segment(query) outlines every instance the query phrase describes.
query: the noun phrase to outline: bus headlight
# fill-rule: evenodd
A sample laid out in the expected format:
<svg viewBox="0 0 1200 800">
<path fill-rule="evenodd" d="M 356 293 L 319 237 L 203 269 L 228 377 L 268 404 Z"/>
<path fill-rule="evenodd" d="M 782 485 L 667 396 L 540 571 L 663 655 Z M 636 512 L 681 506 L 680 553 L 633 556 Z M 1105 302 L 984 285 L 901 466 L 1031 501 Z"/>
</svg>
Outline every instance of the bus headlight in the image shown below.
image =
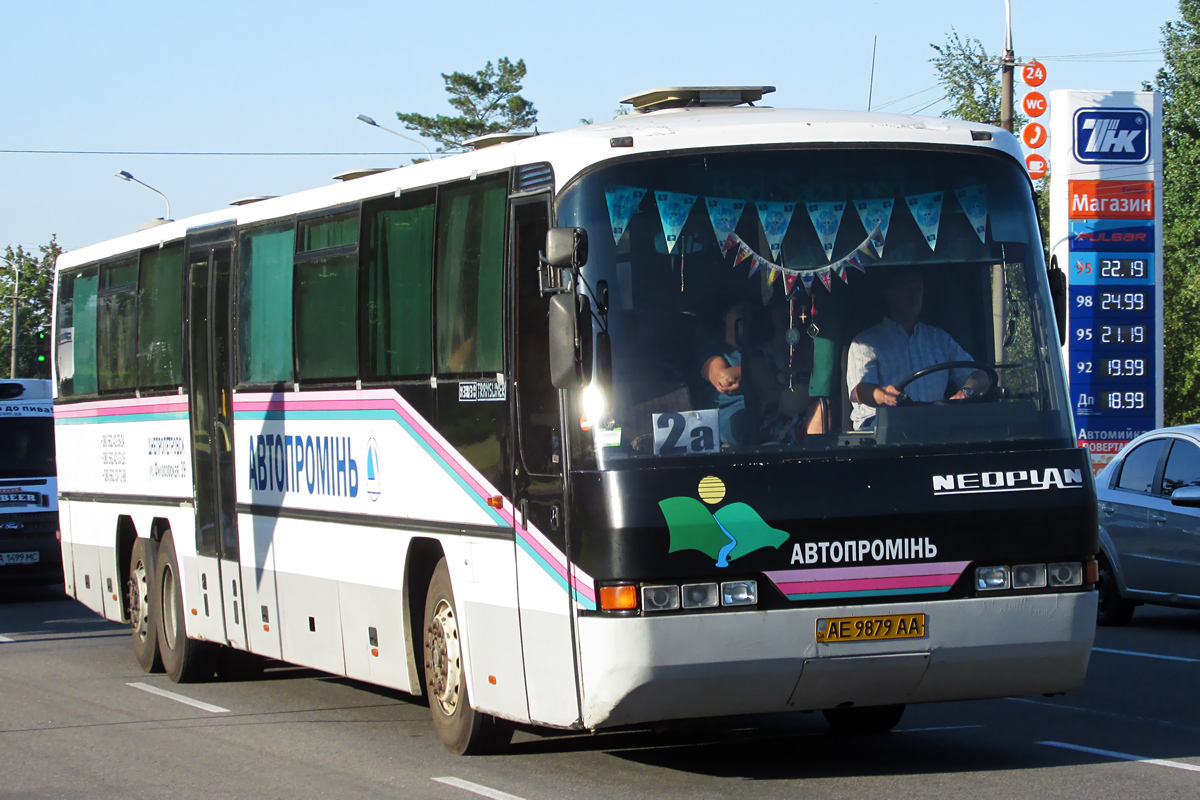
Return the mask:
<svg viewBox="0 0 1200 800">
<path fill-rule="evenodd" d="M 1008 566 L 992 566 L 990 567 L 980 567 L 976 569 L 976 584 L 978 590 L 1001 590 L 1010 588 L 1010 574 Z"/>
<path fill-rule="evenodd" d="M 723 606 L 730 606 L 753 605 L 757 603 L 757 582 L 752 580 L 723 582 L 721 586 L 721 598 Z"/>
<path fill-rule="evenodd" d="M 682 608 L 687 609 L 716 607 L 720 605 L 720 595 L 717 583 L 700 583 L 698 584 L 686 584 L 682 586 Z"/>
<path fill-rule="evenodd" d="M 1012 585 L 1014 589 L 1033 588 L 1041 588 L 1047 586 L 1047 567 L 1043 564 L 1026 564 L 1012 566 Z"/>
<path fill-rule="evenodd" d="M 673 585 L 648 585 L 642 587 L 642 606 L 645 612 L 657 612 L 675 610 L 680 607 L 680 587 Z"/>
<path fill-rule="evenodd" d="M 597 425 L 603 421 L 607 408 L 606 399 L 603 391 L 594 381 L 584 389 L 582 395 L 582 402 L 585 419 L 593 426 Z"/>
<path fill-rule="evenodd" d="M 1080 586 L 1082 583 L 1083 571 L 1081 562 L 1060 562 L 1047 565 L 1050 586 L 1063 587 Z"/>
</svg>

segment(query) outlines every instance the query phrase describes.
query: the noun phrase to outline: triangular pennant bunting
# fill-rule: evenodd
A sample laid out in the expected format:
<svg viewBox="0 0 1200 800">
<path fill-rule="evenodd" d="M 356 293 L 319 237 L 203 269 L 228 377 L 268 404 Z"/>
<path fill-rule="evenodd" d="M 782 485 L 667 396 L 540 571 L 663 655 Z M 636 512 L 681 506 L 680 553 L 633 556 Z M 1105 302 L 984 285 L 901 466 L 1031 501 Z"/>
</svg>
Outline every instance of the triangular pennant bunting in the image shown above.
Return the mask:
<svg viewBox="0 0 1200 800">
<path fill-rule="evenodd" d="M 606 199 L 615 243 L 619 243 L 621 238 L 634 214 L 648 190 L 632 187 L 612 185 L 606 187 Z"/>
<path fill-rule="evenodd" d="M 811 294 L 814 277 L 813 273 L 801 273 L 800 278 L 807 294 Z"/>
<path fill-rule="evenodd" d="M 819 203 L 808 203 L 806 207 L 813 225 L 821 242 L 827 260 L 831 260 L 838 231 L 845 206 L 844 202 L 823 202 Z"/>
<path fill-rule="evenodd" d="M 798 273 L 792 273 L 784 272 L 784 280 L 785 296 L 790 296 L 793 291 L 799 275 Z"/>
<path fill-rule="evenodd" d="M 697 198 L 694 196 L 681 193 L 655 191 L 655 197 L 659 211 L 668 252 L 671 253 Z"/>
<path fill-rule="evenodd" d="M 832 280 L 829 269 L 823 269 L 817 274 L 827 290 L 832 291 Z"/>
<path fill-rule="evenodd" d="M 870 237 L 875 244 L 876 255 L 881 258 L 883 254 L 883 243 L 886 238 L 894 203 L 893 198 L 882 198 L 878 199 L 855 201 L 855 207 L 865 230 L 873 232 Z M 877 240 L 873 234 L 876 229 L 880 232 Z"/>
<path fill-rule="evenodd" d="M 758 255 L 753 255 L 751 259 L 751 268 L 747 277 L 751 276 L 758 272 L 760 268 L 768 263 Z"/>
<path fill-rule="evenodd" d="M 931 250 L 935 250 L 936 248 L 943 197 L 943 192 L 933 192 L 924 194 L 908 196 L 905 199 L 907 205 Z"/>
<path fill-rule="evenodd" d="M 736 267 L 743 261 L 752 256 L 752 250 L 743 242 L 739 242 L 737 253 L 733 265 Z"/>
<path fill-rule="evenodd" d="M 985 183 L 956 190 L 955 194 L 981 242 L 986 243 L 987 194 L 987 187 Z"/>
<path fill-rule="evenodd" d="M 729 236 L 733 235 L 742 213 L 746 204 L 744 201 L 724 198 L 708 198 L 704 201 L 718 242 L 725 242 Z"/>
<path fill-rule="evenodd" d="M 739 240 L 737 236 L 731 233 L 726 237 L 721 246 L 722 255 L 724 255 L 738 244 Z"/>
<path fill-rule="evenodd" d="M 770 248 L 772 259 L 779 260 L 782 242 L 787 231 L 795 207 L 795 203 L 775 202 L 758 202 L 756 206 L 765 235 Z"/>
</svg>

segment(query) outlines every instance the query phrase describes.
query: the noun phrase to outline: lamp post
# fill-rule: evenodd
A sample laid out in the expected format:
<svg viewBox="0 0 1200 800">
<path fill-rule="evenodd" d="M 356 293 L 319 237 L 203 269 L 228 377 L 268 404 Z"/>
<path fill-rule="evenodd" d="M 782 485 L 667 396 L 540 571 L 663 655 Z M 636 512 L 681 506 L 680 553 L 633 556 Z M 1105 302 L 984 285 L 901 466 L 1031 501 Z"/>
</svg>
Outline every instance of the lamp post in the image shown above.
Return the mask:
<svg viewBox="0 0 1200 800">
<path fill-rule="evenodd" d="M 378 124 L 374 119 L 363 114 L 358 114 L 355 118 L 367 124 L 406 139 L 419 145 L 426 151 L 431 162 L 433 159 L 433 155 L 430 149 L 422 142 L 415 138 L 383 126 Z"/>
<path fill-rule="evenodd" d="M 1002 74 L 1000 127 L 1009 132 L 1013 132 L 1014 76 L 1015 57 L 1012 45 L 1011 18 L 1011 0 L 1005 0 L 1006 12 L 1006 27 L 1005 50 L 1001 60 Z"/>
<path fill-rule="evenodd" d="M 167 209 L 167 213 L 164 221 L 171 221 L 170 205 L 169 200 L 163 193 L 140 180 L 136 178 L 127 171 L 120 171 L 114 175 L 123 180 L 133 182 L 143 186 L 161 196 L 166 203 Z"/>
<path fill-rule="evenodd" d="M 10 266 L 14 270 L 15 277 L 13 294 L 11 297 L 13 304 L 12 308 L 11 331 L 10 370 L 10 379 L 15 379 L 17 356 L 17 322 L 20 270 L 16 263 L 6 258 L 0 257 L 0 259 Z"/>
</svg>

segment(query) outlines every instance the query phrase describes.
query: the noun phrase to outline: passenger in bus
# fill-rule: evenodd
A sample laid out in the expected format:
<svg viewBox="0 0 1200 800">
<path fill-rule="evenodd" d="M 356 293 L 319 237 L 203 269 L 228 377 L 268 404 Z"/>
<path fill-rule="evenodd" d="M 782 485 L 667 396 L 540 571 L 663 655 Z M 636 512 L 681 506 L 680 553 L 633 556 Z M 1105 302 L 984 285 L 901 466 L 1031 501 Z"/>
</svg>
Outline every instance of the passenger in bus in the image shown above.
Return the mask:
<svg viewBox="0 0 1200 800">
<path fill-rule="evenodd" d="M 797 329 L 789 338 L 789 331 L 794 330 L 788 303 L 783 297 L 776 297 L 769 307 L 770 329 L 761 345 L 754 348 L 746 361 L 745 372 L 747 394 L 757 403 L 759 442 L 793 444 L 802 443 L 808 433 L 821 433 L 825 431 L 822 399 L 809 396 L 809 380 L 813 366 L 813 339 Z"/>
<path fill-rule="evenodd" d="M 723 337 L 718 343 L 706 347 L 701 358 L 700 374 L 711 389 L 700 398 L 702 407 L 717 407 L 719 414 L 719 435 L 722 444 L 746 444 L 750 442 L 753 427 L 742 388 L 743 351 L 748 342 L 749 324 L 753 308 L 751 304 L 743 300 L 737 299 L 721 315 L 721 332 Z"/>
<path fill-rule="evenodd" d="M 931 374 L 912 383 L 902 392 L 893 385 L 917 370 L 947 362 L 975 360 L 945 330 L 919 322 L 923 302 L 924 286 L 922 274 L 915 267 L 891 268 L 886 275 L 883 292 L 887 312 L 883 320 L 854 338 L 848 352 L 847 385 L 852 406 L 851 418 L 857 431 L 873 425 L 877 406 L 897 406 L 904 397 L 919 402 L 931 402 L 944 399 L 952 378 L 959 389 L 948 399 L 964 399 L 988 388 L 989 380 L 985 373 L 960 368 Z"/>
</svg>

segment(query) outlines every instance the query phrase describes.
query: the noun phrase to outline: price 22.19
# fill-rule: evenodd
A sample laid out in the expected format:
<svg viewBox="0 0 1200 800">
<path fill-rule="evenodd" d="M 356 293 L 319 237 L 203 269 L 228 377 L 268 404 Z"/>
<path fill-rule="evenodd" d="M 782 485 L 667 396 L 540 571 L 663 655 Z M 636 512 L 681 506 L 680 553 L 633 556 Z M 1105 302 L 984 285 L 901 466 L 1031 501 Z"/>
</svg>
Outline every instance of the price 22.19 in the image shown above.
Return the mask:
<svg viewBox="0 0 1200 800">
<path fill-rule="evenodd" d="M 1097 342 L 1104 345 L 1132 345 L 1148 343 L 1146 325 L 1131 325 L 1127 326 L 1107 325 L 1101 325 L 1095 327 L 1087 326 L 1077 327 L 1075 333 L 1075 341 L 1080 342 Z"/>
</svg>

